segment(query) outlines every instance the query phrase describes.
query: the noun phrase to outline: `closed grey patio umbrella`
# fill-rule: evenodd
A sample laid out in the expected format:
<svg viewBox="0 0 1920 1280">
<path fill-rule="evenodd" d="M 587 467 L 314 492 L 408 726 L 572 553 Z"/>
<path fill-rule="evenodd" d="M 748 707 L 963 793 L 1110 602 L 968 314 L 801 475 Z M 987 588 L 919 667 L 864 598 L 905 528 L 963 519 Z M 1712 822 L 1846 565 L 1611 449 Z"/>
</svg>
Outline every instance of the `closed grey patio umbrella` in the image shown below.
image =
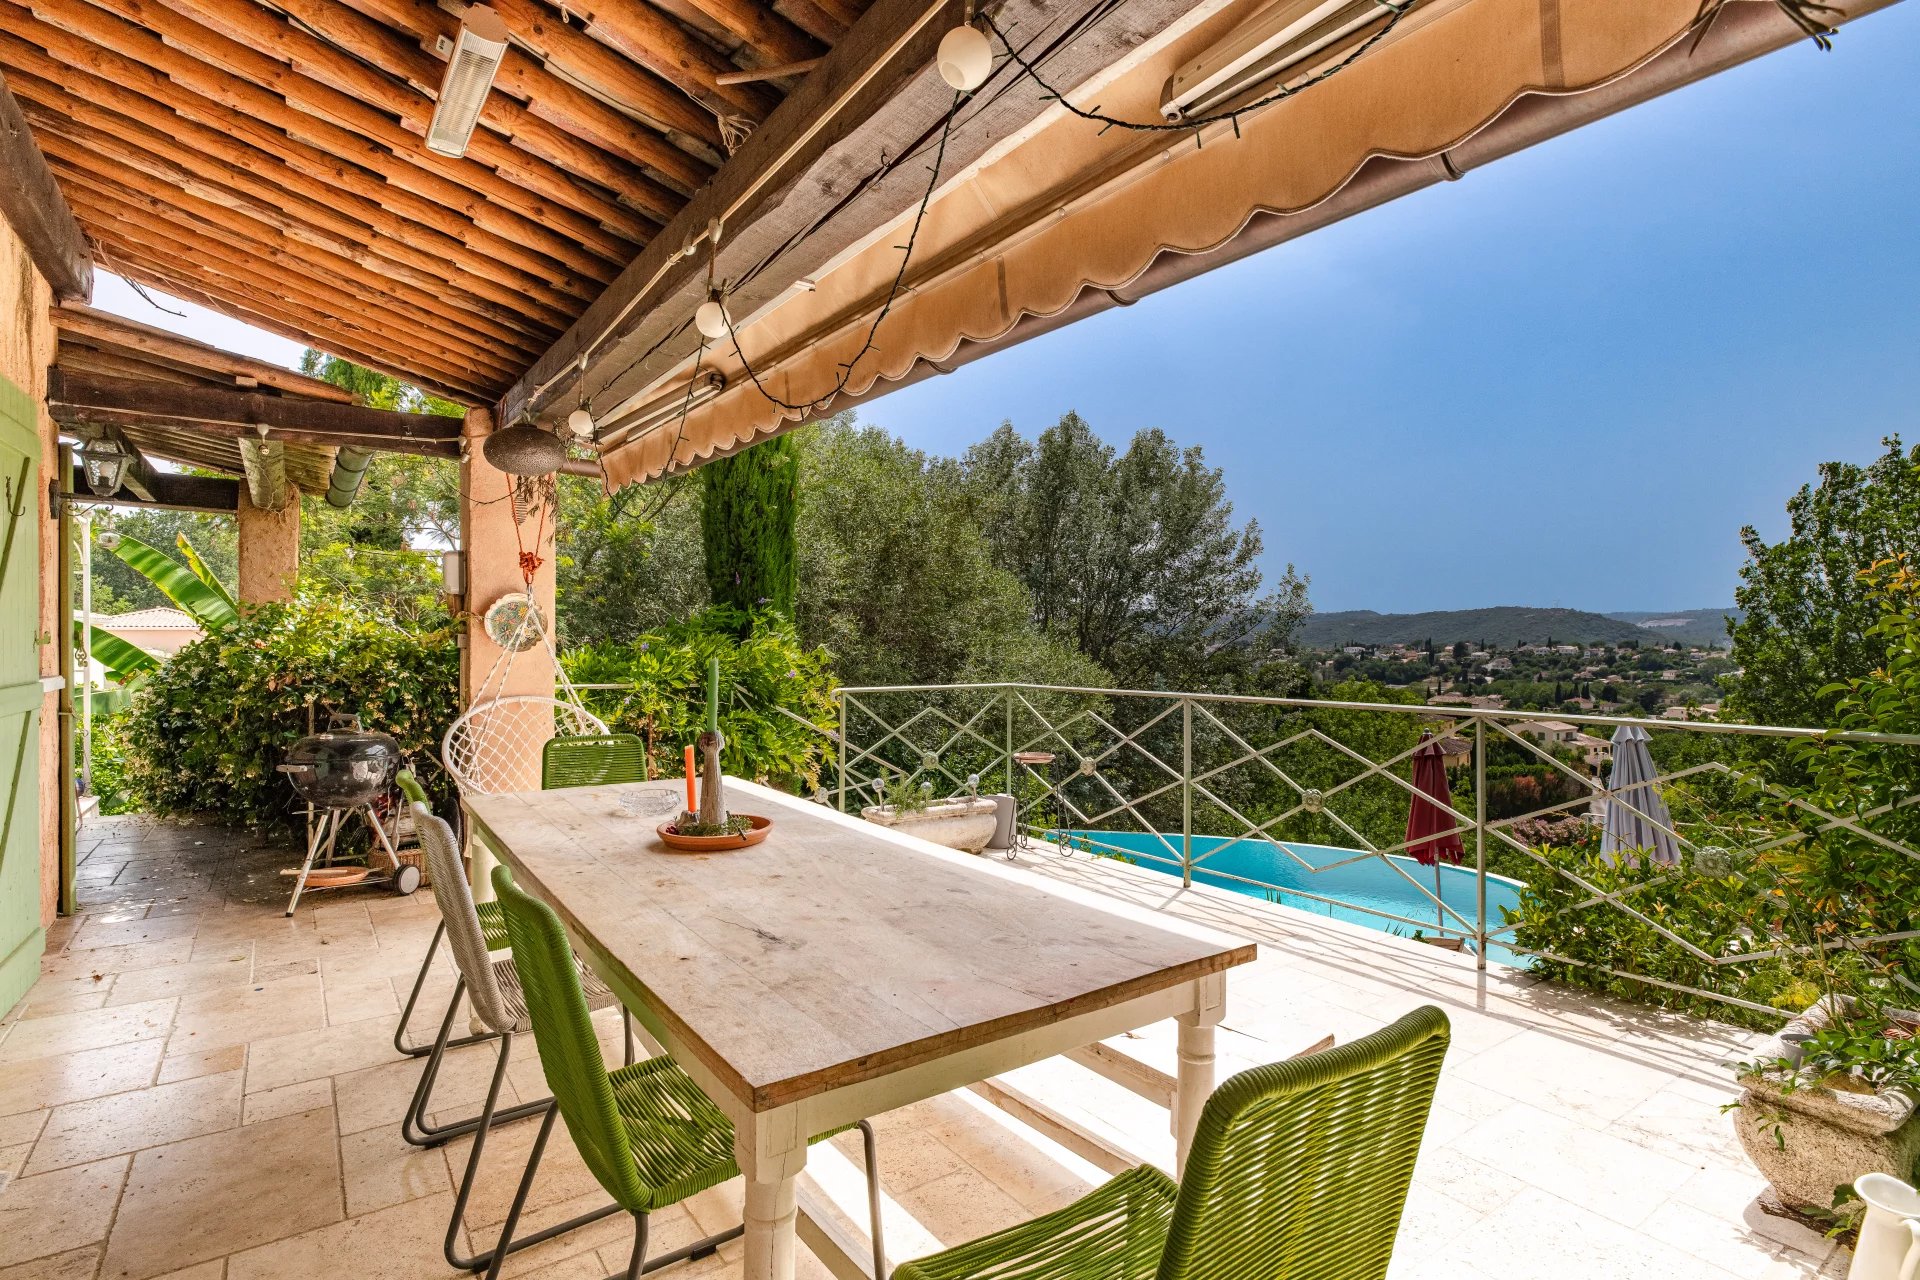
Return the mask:
<svg viewBox="0 0 1920 1280">
<path fill-rule="evenodd" d="M 1679 853 L 1668 808 L 1653 782 L 1656 772 L 1650 753 L 1648 732 L 1637 725 L 1621 725 L 1612 737 L 1613 757 L 1608 786 L 1610 793 L 1605 806 L 1601 845 L 1602 855 L 1616 862 L 1623 851 L 1646 850 L 1654 861 L 1670 864 L 1679 862 Z"/>
</svg>

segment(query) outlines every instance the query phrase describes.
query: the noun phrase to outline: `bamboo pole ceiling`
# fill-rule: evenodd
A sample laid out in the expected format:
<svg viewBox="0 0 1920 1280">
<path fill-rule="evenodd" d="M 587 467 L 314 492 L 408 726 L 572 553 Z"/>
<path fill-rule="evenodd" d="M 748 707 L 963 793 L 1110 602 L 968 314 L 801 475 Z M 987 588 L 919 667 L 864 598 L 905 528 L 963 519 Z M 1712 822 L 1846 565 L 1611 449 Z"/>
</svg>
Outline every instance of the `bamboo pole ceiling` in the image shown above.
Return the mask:
<svg viewBox="0 0 1920 1280">
<path fill-rule="evenodd" d="M 459 30 L 458 1 L 406 0 L 0 0 L 0 68 L 103 268 L 473 404 L 496 400 L 572 323 L 726 161 L 727 144 L 760 125 L 798 81 L 794 76 L 737 83 L 727 73 L 801 63 L 823 56 L 859 17 L 866 0 L 574 0 L 563 9 L 540 0 L 494 0 L 514 39 L 463 159 L 440 157 L 423 146 L 448 51 Z"/>
</svg>

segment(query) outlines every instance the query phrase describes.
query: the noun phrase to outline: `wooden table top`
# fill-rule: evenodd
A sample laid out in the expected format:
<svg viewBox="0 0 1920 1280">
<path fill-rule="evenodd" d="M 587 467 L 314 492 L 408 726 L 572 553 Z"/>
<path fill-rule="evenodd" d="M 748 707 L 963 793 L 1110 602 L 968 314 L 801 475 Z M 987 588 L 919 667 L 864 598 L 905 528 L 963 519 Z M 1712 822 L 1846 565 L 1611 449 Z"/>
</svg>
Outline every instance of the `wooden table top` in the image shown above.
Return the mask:
<svg viewBox="0 0 1920 1280">
<path fill-rule="evenodd" d="M 465 801 L 475 827 L 527 888 L 552 906 L 739 1099 L 755 1113 L 1177 985 L 1254 959 L 1254 944 L 1030 877 L 997 858 L 950 852 L 806 801 L 729 778 L 731 808 L 771 816 L 776 828 L 763 844 L 720 855 L 666 853 L 653 828 L 679 808 L 680 780 L 475 797 Z M 661 810 L 633 818 L 618 812 L 622 792 L 665 793 L 649 799 Z"/>
</svg>

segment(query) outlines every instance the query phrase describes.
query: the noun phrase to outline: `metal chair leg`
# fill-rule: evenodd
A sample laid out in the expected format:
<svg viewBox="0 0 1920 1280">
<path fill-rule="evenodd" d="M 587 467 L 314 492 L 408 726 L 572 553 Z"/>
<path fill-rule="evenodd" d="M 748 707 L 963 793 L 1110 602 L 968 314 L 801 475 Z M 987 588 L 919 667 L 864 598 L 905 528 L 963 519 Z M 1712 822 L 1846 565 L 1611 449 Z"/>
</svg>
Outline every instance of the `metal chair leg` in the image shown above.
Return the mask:
<svg viewBox="0 0 1920 1280">
<path fill-rule="evenodd" d="M 867 1174 L 874 1270 L 874 1280 L 886 1280 L 887 1275 L 882 1224 L 882 1197 L 875 1131 L 869 1121 L 862 1119 L 857 1126 L 861 1133 Z"/>
<path fill-rule="evenodd" d="M 500 1236 L 500 1242 L 492 1252 L 486 1272 L 488 1280 L 497 1280 L 501 1267 L 510 1251 L 509 1247 L 527 1198 L 533 1178 L 559 1112 L 557 1106 L 547 1105 L 542 1122 Z"/>
<path fill-rule="evenodd" d="M 445 933 L 445 919 L 437 924 L 435 932 L 395 1029 L 394 1043 L 396 1051 L 410 1057 L 423 1057 L 434 1051 L 432 1043 L 409 1045 L 405 1040 L 405 1034 L 431 969 L 433 960 Z M 446 1047 L 457 1048 L 495 1038 L 496 1033 L 482 1032 L 450 1039 Z"/>
<path fill-rule="evenodd" d="M 613 1203 L 546 1228 L 522 1239 L 503 1241 L 494 1248 L 470 1257 L 461 1256 L 457 1251 L 459 1235 L 494 1116 L 508 1057 L 503 1053 L 495 1070 L 454 1205 L 443 1245 L 443 1254 L 450 1265 L 458 1269 L 478 1272 L 490 1269 L 497 1251 L 515 1252 L 616 1213 L 622 1207 Z M 522 1179 L 530 1181 L 539 1162 L 541 1147 L 535 1148 Z M 545 1103 L 551 1115 L 551 1099 Z"/>
<path fill-rule="evenodd" d="M 455 1137 L 476 1131 L 483 1122 L 483 1115 L 441 1125 L 430 1125 L 426 1121 L 430 1100 L 447 1048 L 451 1047 L 451 1027 L 465 989 L 464 978 L 456 982 L 455 990 L 402 1123 L 402 1137 L 412 1145 L 430 1147 L 441 1145 Z M 492 1117 L 491 1123 L 502 1123 L 532 1116 L 546 1107 L 546 1101 L 518 1105 Z M 504 1073 L 510 1052 L 511 1036 L 502 1036 L 496 1066 L 496 1080 Z"/>
</svg>

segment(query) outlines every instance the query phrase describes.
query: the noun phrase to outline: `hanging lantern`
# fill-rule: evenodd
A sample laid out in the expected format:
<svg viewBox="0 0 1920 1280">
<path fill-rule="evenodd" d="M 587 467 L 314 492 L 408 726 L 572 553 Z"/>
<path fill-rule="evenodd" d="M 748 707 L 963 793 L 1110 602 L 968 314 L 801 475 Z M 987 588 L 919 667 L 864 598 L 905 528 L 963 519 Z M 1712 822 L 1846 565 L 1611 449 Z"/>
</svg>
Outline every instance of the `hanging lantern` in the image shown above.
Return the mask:
<svg viewBox="0 0 1920 1280">
<path fill-rule="evenodd" d="M 121 487 L 132 457 L 116 440 L 103 435 L 85 441 L 78 452 L 88 488 L 97 496 L 106 497 L 117 493 Z"/>
<path fill-rule="evenodd" d="M 487 436 L 481 445 L 486 462 L 500 470 L 518 476 L 539 476 L 554 473 L 567 459 L 566 447 L 557 436 L 530 423 L 520 423 Z"/>
</svg>

